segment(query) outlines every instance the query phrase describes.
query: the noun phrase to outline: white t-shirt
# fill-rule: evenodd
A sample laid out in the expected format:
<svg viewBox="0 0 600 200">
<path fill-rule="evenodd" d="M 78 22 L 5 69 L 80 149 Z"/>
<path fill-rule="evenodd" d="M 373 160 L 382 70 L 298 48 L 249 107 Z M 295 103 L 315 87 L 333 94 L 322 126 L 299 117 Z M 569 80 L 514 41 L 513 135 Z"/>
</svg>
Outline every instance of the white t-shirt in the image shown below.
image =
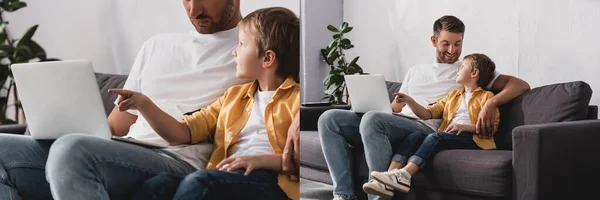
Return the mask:
<svg viewBox="0 0 600 200">
<path fill-rule="evenodd" d="M 249 156 L 252 155 L 273 154 L 273 151 L 268 139 L 266 129 L 264 118 L 264 114 L 267 104 L 271 102 L 273 96 L 276 91 L 257 91 L 254 96 L 255 99 L 252 111 L 246 124 L 239 134 L 239 139 L 232 146 L 232 150 L 233 154 L 229 157 Z"/>
<path fill-rule="evenodd" d="M 222 95 L 231 86 L 248 82 L 236 78 L 236 64 L 232 52 L 238 43 L 238 29 L 236 28 L 212 34 L 201 34 L 193 30 L 188 33 L 170 34 L 161 34 L 154 37 L 145 42 L 138 54 L 123 89 L 140 92 L 149 97 L 159 108 L 178 120 L 182 120 L 183 114 L 208 106 Z M 204 168 L 212 152 L 212 145 L 206 144 L 170 146 L 168 149 L 196 168 Z M 140 114 L 135 123 L 131 125 L 128 135 L 138 140 L 162 144 L 169 144 L 155 132 Z M 137 111 L 129 110 L 128 112 L 134 115 L 138 115 Z"/>
<path fill-rule="evenodd" d="M 453 64 L 434 63 L 432 64 L 421 64 L 411 67 L 406 74 L 399 91 L 410 96 L 420 105 L 426 107 L 430 104 L 435 102 L 446 96 L 449 92 L 462 87 L 460 84 L 456 83 L 457 69 L 461 66 L 461 62 L 459 60 Z M 429 120 L 420 120 L 423 122 L 435 131 L 437 131 L 443 119 L 431 119 Z M 408 106 L 405 106 L 400 113 L 410 116 L 418 118 Z M 487 87 L 490 88 L 497 77 L 502 75 L 496 71 L 493 79 Z"/>
<path fill-rule="evenodd" d="M 468 103 L 471 98 L 473 93 L 469 93 L 465 92 L 462 96 L 461 103 L 452 121 L 449 125 L 450 126 L 456 124 L 471 124 L 471 122 L 468 107 Z"/>
</svg>

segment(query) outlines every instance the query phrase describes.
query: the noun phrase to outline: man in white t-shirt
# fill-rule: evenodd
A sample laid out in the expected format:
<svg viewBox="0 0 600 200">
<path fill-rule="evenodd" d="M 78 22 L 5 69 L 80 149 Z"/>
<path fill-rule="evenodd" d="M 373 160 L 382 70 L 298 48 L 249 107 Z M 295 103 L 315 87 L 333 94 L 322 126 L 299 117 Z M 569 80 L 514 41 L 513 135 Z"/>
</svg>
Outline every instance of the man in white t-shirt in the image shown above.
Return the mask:
<svg viewBox="0 0 600 200">
<path fill-rule="evenodd" d="M 130 144 L 79 135 L 67 135 L 55 141 L 37 141 L 27 136 L 0 134 L 0 199 L 89 199 L 130 199 L 132 195 L 144 181 L 161 172 L 166 172 L 183 176 L 196 170 L 204 168 L 212 151 L 212 144 L 189 145 L 176 143 L 163 138 L 156 134 L 145 119 L 134 111 L 120 112 L 116 107 L 107 118 L 113 135 L 131 137 L 143 141 L 171 145 L 165 149 L 150 149 Z M 236 66 L 232 52 L 238 44 L 238 36 L 237 23 L 242 19 L 239 0 L 184 0 L 183 4 L 195 29 L 186 34 L 160 34 L 145 42 L 135 60 L 124 89 L 140 92 L 148 96 L 164 111 L 177 119 L 181 119 L 184 114 L 207 106 L 221 96 L 231 86 L 247 82 L 236 78 Z M 290 171 L 291 153 L 296 148 L 293 144 L 297 144 L 299 123 L 295 122 L 289 130 L 286 163 Z M 295 158 L 300 153 L 294 152 Z"/>
<path fill-rule="evenodd" d="M 391 160 L 406 164 L 406 158 L 400 156 L 392 155 L 392 149 L 399 145 L 408 134 L 415 132 L 432 133 L 439 127 L 441 120 L 415 120 L 405 117 L 379 112 L 368 112 L 362 115 L 346 110 L 329 110 L 321 115 L 319 119 L 318 128 L 324 154 L 334 185 L 334 199 L 356 199 L 353 183 L 354 184 L 351 158 L 353 157 L 349 145 L 364 149 L 365 156 L 369 171 L 387 171 L 389 167 L 399 168 L 403 166 L 389 166 Z M 434 22 L 431 42 L 436 51 L 436 63 L 417 65 L 409 69 L 399 92 L 407 94 L 414 98 L 420 105 L 426 106 L 437 101 L 449 92 L 460 87 L 456 82 L 457 70 L 461 65 L 458 61 L 461 54 L 465 28 L 464 23 L 454 16 L 443 16 Z M 492 98 L 484 105 L 477 121 L 477 133 L 482 137 L 490 137 L 495 117 L 495 109 L 530 89 L 529 85 L 524 81 L 511 76 L 496 74 L 487 89 L 500 91 L 496 96 Z M 381 196 L 393 197 L 393 189 L 373 180 L 363 184 L 363 190 L 370 190 L 369 193 L 381 195 L 369 195 L 369 199 L 388 199 Z M 393 101 L 392 105 L 393 111 L 416 117 L 409 108 L 402 104 Z"/>
</svg>

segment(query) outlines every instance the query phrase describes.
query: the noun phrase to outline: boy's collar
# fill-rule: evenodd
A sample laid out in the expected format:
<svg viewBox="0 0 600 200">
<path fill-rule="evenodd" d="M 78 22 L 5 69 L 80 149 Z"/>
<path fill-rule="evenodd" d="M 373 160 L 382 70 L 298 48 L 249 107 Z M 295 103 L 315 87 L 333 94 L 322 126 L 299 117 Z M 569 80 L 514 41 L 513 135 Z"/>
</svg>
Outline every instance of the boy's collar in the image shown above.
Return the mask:
<svg viewBox="0 0 600 200">
<path fill-rule="evenodd" d="M 461 94 L 461 95 L 465 93 L 466 91 L 464 87 L 462 87 L 459 93 Z M 473 92 L 473 93 L 484 90 L 480 87 L 476 88 Z"/>
<path fill-rule="evenodd" d="M 276 93 L 280 90 L 286 90 L 291 88 L 296 84 L 297 84 L 293 78 L 287 77 L 284 82 L 280 85 L 276 91 Z M 251 85 L 247 93 L 247 97 L 252 98 L 254 97 L 254 95 L 258 89 L 259 85 L 258 81 L 256 79 Z"/>
</svg>

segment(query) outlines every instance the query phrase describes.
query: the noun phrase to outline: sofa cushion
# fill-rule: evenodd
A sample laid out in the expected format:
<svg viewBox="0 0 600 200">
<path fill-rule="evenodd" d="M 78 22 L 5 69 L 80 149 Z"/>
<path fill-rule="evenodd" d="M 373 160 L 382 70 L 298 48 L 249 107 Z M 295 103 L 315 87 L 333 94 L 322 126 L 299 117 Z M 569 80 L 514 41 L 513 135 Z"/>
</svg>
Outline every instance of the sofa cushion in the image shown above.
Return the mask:
<svg viewBox="0 0 600 200">
<path fill-rule="evenodd" d="M 418 188 L 435 191 L 449 192 L 475 196 L 499 197 L 512 195 L 511 191 L 512 179 L 512 151 L 490 150 L 444 150 L 435 155 L 430 165 L 426 165 L 424 173 L 418 173 L 414 175 L 411 183 L 413 187 Z"/>
<path fill-rule="evenodd" d="M 320 143 L 320 139 L 317 131 L 301 131 L 300 136 L 301 134 L 300 141 L 300 164 L 308 167 L 326 171 L 328 171 L 327 164 L 323 154 L 322 148 Z"/>
<path fill-rule="evenodd" d="M 581 80 L 575 82 L 561 83 L 534 88 L 500 107 L 500 125 L 495 138 L 498 149 L 512 149 L 512 131 L 516 126 L 525 125 L 557 122 L 583 120 L 587 118 L 588 106 L 592 95 L 592 91 L 589 85 Z"/>
</svg>

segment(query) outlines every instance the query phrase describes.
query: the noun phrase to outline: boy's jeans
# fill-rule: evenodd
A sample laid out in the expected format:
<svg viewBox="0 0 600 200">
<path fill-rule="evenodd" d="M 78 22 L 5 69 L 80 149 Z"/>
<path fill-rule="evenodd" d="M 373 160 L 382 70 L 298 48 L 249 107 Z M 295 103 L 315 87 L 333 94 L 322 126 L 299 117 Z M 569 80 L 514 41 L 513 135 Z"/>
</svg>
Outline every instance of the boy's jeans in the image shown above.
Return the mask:
<svg viewBox="0 0 600 200">
<path fill-rule="evenodd" d="M 451 133 L 441 132 L 437 132 L 427 135 L 420 133 L 414 133 L 408 136 L 406 140 L 399 146 L 395 152 L 394 161 L 400 162 L 405 166 L 408 162 L 412 162 L 418 165 L 421 170 L 425 165 L 425 161 L 431 159 L 435 153 L 443 150 L 456 149 L 480 149 L 472 138 L 474 133 L 464 132 L 458 135 L 456 132 Z M 410 153 L 417 149 L 414 155 Z M 411 158 L 406 159 L 408 155 Z M 422 140 L 422 144 L 418 142 Z"/>
<path fill-rule="evenodd" d="M 237 170 L 230 172 L 213 169 L 207 170 L 200 170 L 188 175 L 184 177 L 165 173 L 160 174 L 146 181 L 142 187 L 134 197 L 134 200 L 163 200 L 171 199 L 184 200 L 191 199 L 189 200 L 234 199 L 246 199 L 285 200 L 289 199 L 284 192 L 278 185 L 278 173 L 273 171 L 265 170 L 254 170 L 248 176 L 244 176 L 245 169 Z"/>
<path fill-rule="evenodd" d="M 330 173 L 334 186 L 334 195 L 342 196 L 347 199 L 355 199 L 355 196 L 352 176 L 353 172 L 352 165 L 352 159 L 357 156 L 352 156 L 350 146 L 357 148 L 364 148 L 365 156 L 369 171 L 387 171 L 392 155 L 392 150 L 396 148 L 408 135 L 414 132 L 422 132 L 427 133 L 434 132 L 431 128 L 417 121 L 400 116 L 382 112 L 368 112 L 362 115 L 346 110 L 328 110 L 321 115 L 318 122 L 318 128 L 323 151 Z M 369 199 L 382 199 L 382 197 L 374 195 L 369 195 Z"/>
</svg>

